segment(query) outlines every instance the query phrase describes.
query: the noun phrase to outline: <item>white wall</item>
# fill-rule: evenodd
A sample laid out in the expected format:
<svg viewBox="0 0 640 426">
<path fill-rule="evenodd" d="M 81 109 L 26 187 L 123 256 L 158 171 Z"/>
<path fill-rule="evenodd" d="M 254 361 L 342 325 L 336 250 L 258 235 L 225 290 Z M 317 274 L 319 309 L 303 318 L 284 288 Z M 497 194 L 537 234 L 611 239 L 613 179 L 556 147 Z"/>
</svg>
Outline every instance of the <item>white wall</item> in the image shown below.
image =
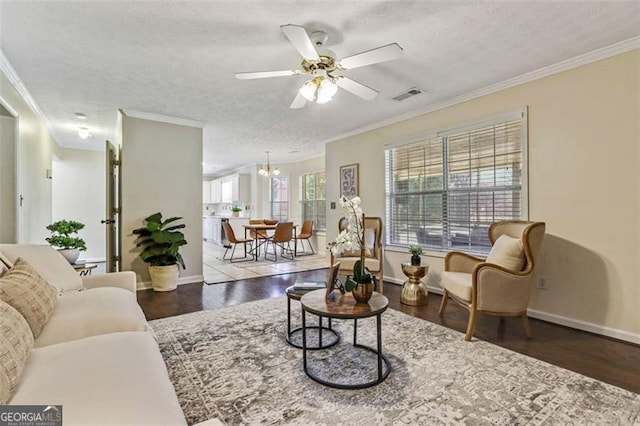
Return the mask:
<svg viewBox="0 0 640 426">
<path fill-rule="evenodd" d="M 92 261 L 105 261 L 105 226 L 99 222 L 106 217 L 105 212 L 105 152 L 73 149 L 62 149 L 60 158 L 53 161 L 52 176 L 52 221 L 63 220 L 75 220 L 85 224 L 85 228 L 79 232 L 79 236 L 85 240 L 87 247 L 87 251 L 81 253 L 80 258 Z"/>
<path fill-rule="evenodd" d="M 0 72 L 0 101 L 10 109 L 16 112 L 18 117 L 18 192 L 18 196 L 22 195 L 23 199 L 22 205 L 18 210 L 18 241 L 22 243 L 35 243 L 44 244 L 49 232 L 44 228 L 51 223 L 51 181 L 46 178 L 46 170 L 51 168 L 52 154 L 60 150 L 59 146 L 53 140 L 45 124 L 34 113 L 6 76 Z"/>
<path fill-rule="evenodd" d="M 136 272 L 139 285 L 147 285 L 150 281 L 147 265 L 138 257 L 139 251 L 135 249 L 133 229 L 143 226 L 145 217 L 160 211 L 165 219 L 174 216 L 183 217 L 183 222 L 187 226 L 183 231 L 188 244 L 182 247 L 180 251 L 185 261 L 186 270 L 180 270 L 181 278 L 179 283 L 202 281 L 202 156 L 202 129 L 135 118 L 125 116 L 122 120 L 122 261 L 121 270 L 132 270 Z"/>
<path fill-rule="evenodd" d="M 384 143 L 526 106 L 529 108 L 529 218 L 547 222 L 547 233 L 539 273 L 547 278 L 548 290 L 534 289 L 529 311 L 536 316 L 633 341 L 640 341 L 640 175 L 640 49 L 508 89 L 437 111 L 327 144 L 327 196 L 329 201 L 338 200 L 338 169 L 343 164 L 360 163 L 360 189 L 364 210 L 368 215 L 384 217 Z M 408 254 L 386 251 L 385 275 L 400 281 L 405 280 L 398 265 L 408 259 Z M 444 261 L 439 255 L 426 258 L 430 268 L 429 285 L 437 286 Z M 339 219 L 339 210 L 328 210 L 328 238 L 335 238 L 336 231 L 330 225 Z"/>
</svg>

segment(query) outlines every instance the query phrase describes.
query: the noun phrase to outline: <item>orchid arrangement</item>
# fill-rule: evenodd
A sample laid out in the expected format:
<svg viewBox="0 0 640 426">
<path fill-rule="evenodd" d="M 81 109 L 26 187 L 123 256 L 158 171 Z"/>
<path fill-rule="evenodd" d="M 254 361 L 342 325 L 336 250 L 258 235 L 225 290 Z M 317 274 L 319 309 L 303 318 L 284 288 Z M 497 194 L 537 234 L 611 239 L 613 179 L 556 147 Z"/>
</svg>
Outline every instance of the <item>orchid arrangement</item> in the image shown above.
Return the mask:
<svg viewBox="0 0 640 426">
<path fill-rule="evenodd" d="M 369 253 L 369 249 L 365 244 L 363 219 L 364 215 L 361 206 L 361 199 L 357 196 L 351 199 L 342 196 L 339 201 L 343 212 L 344 217 L 347 221 L 347 226 L 343 229 L 335 240 L 329 243 L 327 248 L 335 255 L 340 254 L 346 251 L 352 251 L 359 250 L 361 254 L 359 260 L 355 262 L 353 270 L 353 278 L 348 278 L 345 283 L 345 287 L 346 291 L 351 291 L 356 288 L 358 284 L 372 283 L 372 279 L 370 271 L 365 265 L 364 256 Z"/>
</svg>

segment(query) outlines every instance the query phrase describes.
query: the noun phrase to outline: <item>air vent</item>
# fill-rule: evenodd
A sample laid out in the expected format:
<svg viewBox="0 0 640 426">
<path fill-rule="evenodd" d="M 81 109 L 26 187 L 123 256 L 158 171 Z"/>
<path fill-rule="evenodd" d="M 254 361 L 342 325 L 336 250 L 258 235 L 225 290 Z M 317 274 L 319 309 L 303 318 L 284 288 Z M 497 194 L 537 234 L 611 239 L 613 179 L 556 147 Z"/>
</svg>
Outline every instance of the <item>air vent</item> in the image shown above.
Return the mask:
<svg viewBox="0 0 640 426">
<path fill-rule="evenodd" d="M 423 92 L 419 89 L 415 88 L 412 88 L 407 91 L 400 94 L 392 98 L 393 100 L 400 101 L 404 100 L 408 98 L 419 94 Z"/>
</svg>

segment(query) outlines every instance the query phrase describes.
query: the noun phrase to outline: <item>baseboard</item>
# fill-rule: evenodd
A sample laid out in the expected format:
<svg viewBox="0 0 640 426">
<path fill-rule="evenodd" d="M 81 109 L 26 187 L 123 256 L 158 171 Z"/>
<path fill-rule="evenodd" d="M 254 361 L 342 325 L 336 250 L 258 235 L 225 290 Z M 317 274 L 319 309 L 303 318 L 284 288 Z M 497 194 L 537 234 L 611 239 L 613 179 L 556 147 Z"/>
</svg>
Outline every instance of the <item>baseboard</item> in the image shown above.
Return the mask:
<svg viewBox="0 0 640 426">
<path fill-rule="evenodd" d="M 204 278 L 201 274 L 196 276 L 192 276 L 180 277 L 178 280 L 178 285 L 196 283 L 200 282 L 204 282 Z M 141 281 L 137 283 L 137 290 L 142 290 L 151 289 L 152 285 L 151 281 Z"/>
<path fill-rule="evenodd" d="M 528 309 L 527 312 L 529 317 L 546 321 L 552 323 L 613 338 L 636 344 L 640 344 L 640 334 L 633 333 L 608 327 L 587 322 L 545 312 L 533 309 Z M 390 282 L 396 284 L 403 284 L 404 280 L 392 277 L 384 277 L 385 282 Z M 439 287 L 435 287 L 427 286 L 429 292 L 442 295 L 444 291 Z"/>
<path fill-rule="evenodd" d="M 587 322 L 545 312 L 533 309 L 528 309 L 527 313 L 529 317 L 538 319 L 572 328 L 597 334 L 617 339 L 636 344 L 640 344 L 640 334 L 633 333 L 600 325 Z"/>
</svg>

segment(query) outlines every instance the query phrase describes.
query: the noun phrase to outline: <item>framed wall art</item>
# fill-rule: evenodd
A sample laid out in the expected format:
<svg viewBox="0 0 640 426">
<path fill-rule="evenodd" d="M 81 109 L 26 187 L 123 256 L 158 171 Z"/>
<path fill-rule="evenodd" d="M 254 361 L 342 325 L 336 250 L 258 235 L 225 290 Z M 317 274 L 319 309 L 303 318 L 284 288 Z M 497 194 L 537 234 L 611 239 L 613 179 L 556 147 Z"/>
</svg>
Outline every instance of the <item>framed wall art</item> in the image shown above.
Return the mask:
<svg viewBox="0 0 640 426">
<path fill-rule="evenodd" d="M 359 179 L 359 164 L 357 163 L 355 164 L 345 165 L 340 167 L 340 193 L 341 195 L 349 198 L 357 196 L 359 191 L 358 181 Z"/>
</svg>

